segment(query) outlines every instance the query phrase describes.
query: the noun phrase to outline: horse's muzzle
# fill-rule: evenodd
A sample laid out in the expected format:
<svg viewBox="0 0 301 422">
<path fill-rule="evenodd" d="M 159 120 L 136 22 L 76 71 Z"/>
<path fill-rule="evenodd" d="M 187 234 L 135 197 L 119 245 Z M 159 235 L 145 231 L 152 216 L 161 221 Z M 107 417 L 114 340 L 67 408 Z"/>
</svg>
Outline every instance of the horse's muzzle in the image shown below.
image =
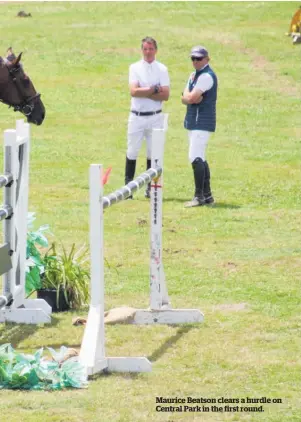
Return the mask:
<svg viewBox="0 0 301 422">
<path fill-rule="evenodd" d="M 27 114 L 27 119 L 28 123 L 31 123 L 37 125 L 41 125 L 43 122 L 45 118 L 46 113 L 44 105 L 40 98 L 38 98 L 34 103 L 34 107 L 32 111 L 28 116 Z"/>
</svg>

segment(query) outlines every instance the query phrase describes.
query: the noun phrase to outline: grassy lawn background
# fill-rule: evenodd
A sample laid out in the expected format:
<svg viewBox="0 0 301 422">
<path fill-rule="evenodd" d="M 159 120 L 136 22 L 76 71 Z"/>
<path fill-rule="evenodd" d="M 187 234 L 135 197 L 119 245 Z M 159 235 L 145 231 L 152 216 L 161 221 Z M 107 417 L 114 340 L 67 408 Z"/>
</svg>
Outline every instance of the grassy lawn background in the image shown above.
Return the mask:
<svg viewBox="0 0 301 422">
<path fill-rule="evenodd" d="M 88 390 L 48 393 L 0 392 L 1 415 L 9 415 L 9 421 L 100 421 L 104 422 L 207 421 L 301 421 L 300 298 L 301 255 L 300 182 L 301 178 L 300 157 L 301 122 L 300 111 L 300 45 L 293 46 L 290 38 L 285 37 L 291 18 L 299 6 L 299 2 L 72 2 L 1 3 L 1 52 L 12 45 L 16 52 L 23 51 L 23 65 L 42 95 L 47 111 L 45 123 L 40 127 L 33 127 L 30 175 L 30 211 L 37 212 L 37 225 L 49 223 L 56 239 L 67 245 L 88 243 L 88 169 L 90 162 L 114 167 L 104 192 L 109 193 L 123 184 L 127 121 L 129 108 L 128 66 L 140 58 L 140 40 L 147 35 L 157 38 L 159 49 L 157 58 L 168 66 L 171 79 L 171 96 L 164 109 L 170 115 L 164 162 L 164 204 L 163 225 L 164 269 L 174 308 L 200 308 L 205 314 L 205 324 L 179 327 L 161 326 L 144 327 L 116 326 L 106 328 L 107 356 L 148 356 L 153 363 L 153 373 L 136 375 L 113 374 L 100 377 L 90 383 Z M 149 220 L 149 205 L 140 192 L 135 199 L 116 206 L 105 213 L 105 256 L 110 266 L 106 268 L 106 309 L 126 304 L 139 308 L 148 306 L 149 228 L 138 223 L 142 219 Z M 190 47 L 203 43 L 210 52 L 212 65 L 219 78 L 218 117 L 217 133 L 210 139 L 208 150 L 216 208 L 183 209 L 183 203 L 193 195 L 192 171 L 188 161 L 187 134 L 183 128 L 184 108 L 180 102 L 180 96 L 192 67 L 189 58 Z M 79 347 L 84 328 L 71 326 L 72 313 L 54 315 L 51 326 L 38 327 L 9 325 L 0 327 L 0 343 L 10 342 L 19 350 L 32 351 L 42 346 L 62 346 Z M 264 405 L 265 413 L 194 413 L 189 414 L 155 413 L 155 396 L 175 397 L 267 397 L 283 399 L 281 404 Z M 13 127 L 20 116 L 1 105 L 0 131 Z M 136 174 L 145 168 L 145 148 L 142 148 Z M 16 18 L 20 9 L 32 13 L 32 18 Z"/>
</svg>

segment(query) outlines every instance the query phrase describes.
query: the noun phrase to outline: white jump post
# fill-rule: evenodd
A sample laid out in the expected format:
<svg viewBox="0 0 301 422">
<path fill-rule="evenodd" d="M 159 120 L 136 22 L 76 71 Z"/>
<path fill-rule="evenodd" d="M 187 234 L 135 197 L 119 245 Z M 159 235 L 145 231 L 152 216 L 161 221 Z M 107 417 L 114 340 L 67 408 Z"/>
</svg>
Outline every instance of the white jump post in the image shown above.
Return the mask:
<svg viewBox="0 0 301 422">
<path fill-rule="evenodd" d="M 91 298 L 89 312 L 81 347 L 80 354 L 80 361 L 85 365 L 88 376 L 102 371 L 117 372 L 149 372 L 151 369 L 151 363 L 144 357 L 105 357 L 105 337 L 104 314 L 104 265 L 103 242 L 103 196 L 102 175 L 102 165 L 93 163 L 90 167 L 89 183 L 90 189 L 90 217 L 91 283 Z"/>
<path fill-rule="evenodd" d="M 4 204 L 0 210 L 0 220 L 3 220 L 4 234 L 4 245 L 0 248 L 1 260 L 1 266 L 0 271 L 3 276 L 3 291 L 0 297 L 0 322 L 12 322 L 29 324 L 46 323 L 51 322 L 51 307 L 42 299 L 25 299 L 25 271 L 28 203 L 29 160 L 30 144 L 30 126 L 22 120 L 16 120 L 16 129 L 9 129 L 4 131 L 4 175 L 0 176 L 0 186 L 4 188 Z"/>
<path fill-rule="evenodd" d="M 152 139 L 152 167 L 155 168 L 161 167 L 162 171 L 159 177 L 155 178 L 151 186 L 151 202 L 150 219 L 151 223 L 150 264 L 150 308 L 145 310 L 141 309 L 136 310 L 135 316 L 133 320 L 133 324 L 172 324 L 193 323 L 202 322 L 204 318 L 203 314 L 197 309 L 172 309 L 168 295 L 162 259 L 162 214 L 163 192 L 163 165 L 165 136 L 168 125 L 168 115 L 165 114 L 163 129 L 154 129 Z"/>
<path fill-rule="evenodd" d="M 103 189 L 100 182 L 102 178 L 102 165 L 93 163 L 90 167 L 90 237 L 91 259 L 91 303 L 80 353 L 81 362 L 86 366 L 88 375 L 97 373 L 103 370 L 121 372 L 147 372 L 151 370 L 151 364 L 145 357 L 131 358 L 114 358 L 105 356 L 104 304 L 104 267 L 103 244 L 103 209 L 123 200 L 152 180 L 151 187 L 151 210 L 150 214 L 151 226 L 150 280 L 150 309 L 140 309 L 136 310 L 132 323 L 137 324 L 173 324 L 203 322 L 203 313 L 196 309 L 185 309 L 175 310 L 171 308 L 166 286 L 162 260 L 162 209 L 163 163 L 165 136 L 167 129 L 167 115 L 164 116 L 164 129 L 154 129 L 152 139 L 152 167 L 127 185 L 103 198 Z"/>
</svg>

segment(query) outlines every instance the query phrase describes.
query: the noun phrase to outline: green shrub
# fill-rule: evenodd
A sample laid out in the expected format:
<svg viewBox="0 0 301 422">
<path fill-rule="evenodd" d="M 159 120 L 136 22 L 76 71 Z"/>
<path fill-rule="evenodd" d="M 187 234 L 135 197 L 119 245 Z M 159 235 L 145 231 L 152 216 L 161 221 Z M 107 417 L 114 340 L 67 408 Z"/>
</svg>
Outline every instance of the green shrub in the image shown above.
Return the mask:
<svg viewBox="0 0 301 422">
<path fill-rule="evenodd" d="M 25 287 L 26 295 L 29 296 L 35 291 L 41 288 L 41 276 L 44 272 L 44 260 L 41 248 L 45 248 L 49 247 L 48 241 L 44 234 L 46 232 L 51 233 L 49 229 L 49 225 L 44 225 L 39 227 L 36 231 L 28 231 L 27 234 L 26 259 L 26 276 Z M 28 213 L 28 227 L 31 228 L 35 219 L 35 213 Z"/>
<path fill-rule="evenodd" d="M 65 246 L 61 245 L 62 251 L 60 254 L 58 251 L 56 242 L 53 242 L 44 257 L 44 273 L 42 279 L 42 289 L 53 289 L 57 290 L 57 307 L 59 298 L 60 290 L 64 292 L 65 299 L 69 306 L 74 309 L 78 308 L 85 304 L 87 304 L 89 300 L 90 278 L 90 274 L 89 267 L 87 266 L 89 259 L 89 250 L 84 245 L 76 251 L 75 243 L 74 245 L 73 243 L 69 252 L 66 250 Z"/>
</svg>

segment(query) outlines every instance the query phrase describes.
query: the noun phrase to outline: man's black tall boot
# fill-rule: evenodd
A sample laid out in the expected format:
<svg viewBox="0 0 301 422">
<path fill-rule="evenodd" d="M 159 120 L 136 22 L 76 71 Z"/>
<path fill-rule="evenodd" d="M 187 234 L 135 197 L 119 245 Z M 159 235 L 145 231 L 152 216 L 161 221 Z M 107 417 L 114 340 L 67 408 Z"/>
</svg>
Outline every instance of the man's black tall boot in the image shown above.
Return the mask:
<svg viewBox="0 0 301 422">
<path fill-rule="evenodd" d="M 194 175 L 195 189 L 194 198 L 190 201 L 185 204 L 185 207 L 193 207 L 198 206 L 205 205 L 204 191 L 205 169 L 204 161 L 199 157 L 198 157 L 192 162 L 192 166 Z"/>
<path fill-rule="evenodd" d="M 136 168 L 136 160 L 132 160 L 127 157 L 126 156 L 125 174 L 125 184 L 127 184 L 134 179 L 135 172 Z M 127 198 L 129 199 L 133 199 L 133 196 L 131 195 Z"/>
<path fill-rule="evenodd" d="M 211 192 L 210 181 L 210 169 L 208 164 L 207 161 L 204 161 L 205 169 L 204 189 L 204 195 L 206 204 L 211 205 L 214 203 L 214 199 Z"/>
<path fill-rule="evenodd" d="M 147 186 L 146 190 L 145 191 L 145 196 L 146 198 L 150 198 L 151 183 L 150 182 Z M 151 168 L 151 159 L 148 159 L 147 157 L 146 170 L 147 170 Z"/>
</svg>

